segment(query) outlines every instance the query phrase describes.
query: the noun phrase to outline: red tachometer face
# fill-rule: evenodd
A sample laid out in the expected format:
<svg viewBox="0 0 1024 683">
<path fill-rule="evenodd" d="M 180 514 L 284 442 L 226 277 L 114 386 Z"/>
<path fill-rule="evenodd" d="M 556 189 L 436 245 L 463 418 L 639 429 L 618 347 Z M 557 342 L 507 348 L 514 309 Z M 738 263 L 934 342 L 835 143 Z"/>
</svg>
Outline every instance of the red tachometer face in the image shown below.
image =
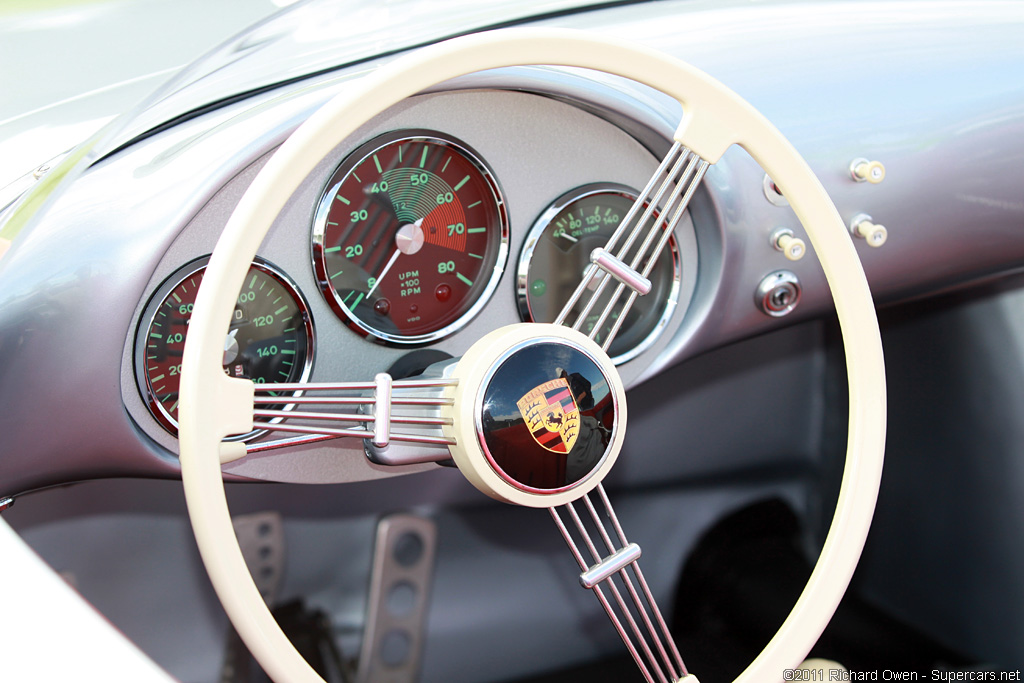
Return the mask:
<svg viewBox="0 0 1024 683">
<path fill-rule="evenodd" d="M 479 309 L 496 285 L 506 257 L 508 233 L 503 202 L 491 173 L 466 145 L 433 133 L 407 132 L 375 139 L 357 150 L 336 170 L 321 201 L 313 231 L 313 261 L 318 280 L 328 301 L 353 327 L 379 340 L 400 344 L 429 342 L 456 331 Z"/>
</svg>

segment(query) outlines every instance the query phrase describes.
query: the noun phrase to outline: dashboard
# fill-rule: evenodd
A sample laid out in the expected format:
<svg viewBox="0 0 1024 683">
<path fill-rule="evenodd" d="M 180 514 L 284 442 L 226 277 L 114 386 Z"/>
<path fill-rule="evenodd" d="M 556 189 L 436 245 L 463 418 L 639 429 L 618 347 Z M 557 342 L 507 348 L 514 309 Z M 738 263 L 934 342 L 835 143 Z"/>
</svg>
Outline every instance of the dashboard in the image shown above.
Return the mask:
<svg viewBox="0 0 1024 683">
<path fill-rule="evenodd" d="M 462 90 L 421 96 L 367 124 L 353 140 L 342 144 L 307 178 L 274 225 L 238 303 L 225 357 L 227 372 L 270 382 L 366 380 L 408 358 L 414 372 L 439 359 L 461 356 L 474 340 L 498 326 L 526 320 L 550 321 L 570 294 L 565 285 L 587 266 L 590 250 L 617 226 L 608 216 L 625 211 L 656 168 L 659 160 L 624 129 L 554 98 L 518 92 Z M 262 156 L 226 185 L 183 227 L 159 262 L 139 302 L 122 359 L 122 393 L 128 412 L 149 438 L 173 454 L 176 374 L 197 277 L 248 177 L 261 166 Z M 689 216 L 677 225 L 667 256 L 654 273 L 659 300 L 632 313 L 615 354 L 628 381 L 634 382 L 681 327 L 699 270 L 695 227 Z M 336 448 L 362 449 L 340 443 L 308 447 L 304 461 L 317 462 L 318 477 L 352 477 L 352 471 L 325 475 L 324 461 L 338 461 Z M 236 475 L 261 477 L 258 463 L 238 463 Z M 254 445 L 274 438 L 261 433 L 250 437 Z M 359 478 L 373 477 L 369 462 Z M 154 311 L 168 311 L 169 318 L 154 318 Z M 481 121 L 480 111 L 498 112 Z"/>
<path fill-rule="evenodd" d="M 369 380 L 413 351 L 458 357 L 486 330 L 552 312 L 539 298 L 531 268 L 552 268 L 543 249 L 545 224 L 574 202 L 600 209 L 606 194 L 583 200 L 582 193 L 639 191 L 668 148 L 678 104 L 633 82 L 578 70 L 529 66 L 466 75 L 393 107 L 341 142 L 306 179 L 278 219 L 257 255 L 287 293 L 303 326 L 261 331 L 292 335 L 303 362 L 283 365 L 281 344 L 246 344 L 246 351 L 279 379 Z M 66 417 L 69 430 L 50 434 L 75 478 L 112 472 L 174 477 L 173 391 L 165 386 L 177 364 L 160 357 L 151 367 L 142 340 L 152 340 L 154 308 L 206 256 L 250 179 L 299 122 L 374 62 L 311 77 L 302 86 L 267 89 L 147 135 L 96 162 L 23 245 L 23 260 L 4 263 L 20 289 L 68 293 L 47 298 L 62 311 L 21 366 L 40 367 L 55 382 L 72 375 L 91 388 L 71 395 Z M 889 91 L 865 89 L 866 109 L 853 110 L 829 99 L 827 90 L 809 88 L 801 110 L 825 111 L 835 124 L 827 145 L 820 126 L 802 126 L 761 65 L 751 70 L 655 33 L 645 39 L 670 52 L 686 55 L 751 97 L 804 149 L 854 234 L 867 226 L 887 226 L 887 241 L 875 247 L 862 237 L 853 238 L 879 302 L 907 299 L 1014 268 L 1024 260 L 1024 249 L 1000 227 L 1011 204 L 982 203 L 967 188 L 955 195 L 928 181 L 928 153 L 912 155 L 914 120 L 927 115 L 949 83 L 949 56 L 913 67 L 921 95 L 911 100 Z M 828 291 L 812 250 L 784 199 L 743 150 L 732 149 L 709 172 L 673 236 L 673 262 L 659 266 L 661 300 L 641 323 L 628 322 L 633 337 L 617 356 L 626 387 L 638 386 L 673 365 L 721 346 L 806 320 L 830 311 Z M 334 185 L 358 182 L 351 173 L 376 172 L 373 149 L 424 135 L 458 151 L 466 171 L 460 178 L 427 177 L 440 190 L 427 199 L 469 192 L 475 198 L 451 203 L 462 211 L 487 198 L 486 233 L 465 233 L 465 241 L 456 249 L 430 243 L 414 255 L 337 231 L 349 230 L 323 200 Z M 270 452 L 227 466 L 235 476 L 282 481 L 344 482 L 385 476 L 388 472 L 362 459 L 359 443 L 301 446 L 302 457 L 285 466 Z M 963 115 L 955 145 L 962 174 L 979 175 L 988 157 L 984 140 L 1013 125 L 1012 119 L 984 118 L 1010 95 L 980 92 L 977 84 L 960 85 L 991 99 Z M 61 481 L 63 467 L 40 468 L 11 456 L 5 473 L 15 490 L 32 489 Z M 37 411 L 6 416 L 14 454 L 42 433 Z M 420 287 L 416 305 L 436 304 L 436 320 L 394 323 L 403 291 Z M 953 243 L 924 237 L 933 221 L 954 216 L 973 227 L 971 240 Z M 895 28 L 874 37 L 897 54 L 913 55 L 939 39 L 919 34 L 897 51 L 903 36 Z M 646 5 L 644 18 L 625 23 L 626 32 L 642 31 L 656 17 L 673 18 L 673 3 Z M 871 22 L 842 4 L 824 9 L 814 19 L 829 26 L 856 19 Z M 880 162 L 888 172 L 883 183 L 857 182 L 854 162 Z M 67 445 L 83 433 L 98 437 L 96 458 L 70 456 Z M 984 190 L 993 197 L 1013 196 L 1012 175 L 998 175 Z M 871 121 L 879 132 L 855 145 L 839 142 Z M 825 85 L 830 70 L 808 65 L 803 78 Z M 780 240 L 791 239 L 809 257 L 790 261 Z M 484 228 L 452 216 L 452 240 L 464 237 L 454 231 Z M 264 317 L 282 306 L 262 300 L 268 310 L 241 311 L 248 318 Z M 564 18 L 560 25 L 590 26 L 588 13 Z M 110 357 L 118 357 L 117 394 L 111 394 Z M 100 196 L 120 218 L 114 225 L 99 206 Z M 399 254 L 378 289 L 369 284 Z M 906 19 L 896 8 L 888 18 L 894 28 Z M 341 263 L 354 259 L 357 270 L 340 275 Z M 556 265 L 578 257 L 557 250 Z M 4 308 L 15 320 L 23 314 L 18 304 Z M 889 102 L 886 116 L 872 102 Z"/>
</svg>

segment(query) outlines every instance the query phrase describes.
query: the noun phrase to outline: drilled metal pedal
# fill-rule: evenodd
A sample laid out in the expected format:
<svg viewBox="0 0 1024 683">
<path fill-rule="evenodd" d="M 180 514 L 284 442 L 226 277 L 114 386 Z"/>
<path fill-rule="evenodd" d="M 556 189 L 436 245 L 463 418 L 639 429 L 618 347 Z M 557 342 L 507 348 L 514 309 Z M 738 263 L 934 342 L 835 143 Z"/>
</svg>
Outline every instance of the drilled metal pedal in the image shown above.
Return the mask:
<svg viewBox="0 0 1024 683">
<path fill-rule="evenodd" d="M 279 588 L 282 580 L 285 559 L 283 526 L 280 514 L 274 510 L 232 517 L 235 533 L 244 558 L 255 583 L 268 605 L 273 606 L 277 599 Z"/>
<path fill-rule="evenodd" d="M 246 515 L 233 516 L 232 521 L 237 539 L 248 568 L 259 591 L 271 608 L 276 602 L 282 578 L 285 558 L 283 525 L 280 513 L 268 511 Z M 249 683 L 254 680 L 265 679 L 234 628 L 229 625 L 225 646 L 225 654 L 218 681 L 222 683 Z"/>
<path fill-rule="evenodd" d="M 435 522 L 423 517 L 396 513 L 378 521 L 365 627 L 356 683 L 375 683 L 382 680 L 391 683 L 412 683 L 417 681 L 425 637 L 424 629 L 435 562 L 437 532 Z"/>
</svg>

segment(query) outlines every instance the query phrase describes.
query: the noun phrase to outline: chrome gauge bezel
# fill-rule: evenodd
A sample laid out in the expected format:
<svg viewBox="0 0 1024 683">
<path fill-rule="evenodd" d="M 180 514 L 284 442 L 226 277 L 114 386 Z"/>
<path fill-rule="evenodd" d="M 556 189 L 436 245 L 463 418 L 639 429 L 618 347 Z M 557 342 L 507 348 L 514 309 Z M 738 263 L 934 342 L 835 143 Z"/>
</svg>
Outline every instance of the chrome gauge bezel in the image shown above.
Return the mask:
<svg viewBox="0 0 1024 683">
<path fill-rule="evenodd" d="M 160 402 L 152 389 L 145 370 L 146 341 L 160 307 L 173 290 L 205 268 L 211 257 L 207 255 L 191 261 L 175 271 L 163 281 L 150 297 L 136 327 L 135 346 L 133 357 L 137 388 L 149 412 L 162 428 L 176 438 L 178 423 Z M 296 302 L 300 311 L 306 336 L 307 352 L 300 375 L 296 382 L 307 383 L 312 373 L 316 349 L 315 326 L 309 304 L 297 285 L 284 271 L 261 257 L 256 257 L 251 266 L 263 272 L 281 284 Z M 227 437 L 225 441 L 251 441 L 266 434 L 267 430 L 260 429 L 244 434 Z M 285 404 L 279 409 L 287 411 L 294 410 L 297 404 Z M 301 396 L 303 391 L 290 392 L 289 397 Z M 266 421 L 276 423 L 286 418 L 277 417 Z"/>
<path fill-rule="evenodd" d="M 539 240 L 549 225 L 566 207 L 574 202 L 598 194 L 615 194 L 634 202 L 640 194 L 631 187 L 616 183 L 605 182 L 588 184 L 569 191 L 559 197 L 540 214 L 526 236 L 517 266 L 516 287 L 516 296 L 519 313 L 523 322 L 536 322 L 529 305 L 528 287 L 529 267 Z M 645 338 L 628 350 L 611 358 L 615 365 L 621 365 L 635 358 L 652 346 L 664 332 L 676 309 L 680 293 L 682 272 L 677 236 L 673 233 L 669 238 L 666 247 L 671 255 L 673 277 L 667 300 L 656 325 Z"/>
<path fill-rule="evenodd" d="M 440 132 L 422 129 L 402 129 L 379 135 L 352 150 L 332 171 L 319 199 L 312 226 L 311 241 L 311 259 L 315 278 L 324 299 L 340 320 L 351 329 L 372 342 L 394 347 L 406 347 L 427 345 L 447 337 L 460 330 L 481 312 L 497 288 L 507 263 L 509 252 L 509 217 L 504 197 L 495 175 L 474 149 L 460 140 Z M 453 148 L 463 155 L 484 178 L 496 204 L 500 227 L 496 259 L 489 280 L 470 307 L 456 319 L 441 329 L 419 335 L 400 335 L 379 330 L 352 313 L 331 285 L 327 271 L 324 242 L 328 216 L 334 196 L 356 166 L 383 148 L 397 142 L 429 142 Z"/>
</svg>

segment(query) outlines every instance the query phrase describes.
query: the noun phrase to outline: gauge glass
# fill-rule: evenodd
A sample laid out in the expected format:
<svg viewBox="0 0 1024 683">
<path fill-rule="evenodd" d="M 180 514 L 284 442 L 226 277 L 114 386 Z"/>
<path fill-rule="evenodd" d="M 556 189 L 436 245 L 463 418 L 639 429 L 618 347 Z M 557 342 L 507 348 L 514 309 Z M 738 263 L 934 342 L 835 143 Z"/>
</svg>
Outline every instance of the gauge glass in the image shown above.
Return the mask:
<svg viewBox="0 0 1024 683">
<path fill-rule="evenodd" d="M 590 263 L 591 251 L 604 246 L 638 197 L 631 188 L 615 184 L 596 184 L 578 188 L 560 197 L 540 215 L 526 239 L 518 268 L 517 293 L 520 312 L 525 321 L 553 322 L 578 285 Z M 678 298 L 680 268 L 675 236 L 670 236 L 667 247 L 662 251 L 649 275 L 652 287 L 648 295 L 637 297 L 608 351 L 617 365 L 636 356 L 652 344 L 668 322 Z M 580 329 L 590 335 L 615 290 L 617 282 L 610 282 Z M 624 260 L 630 263 L 657 216 L 656 210 Z M 618 316 L 617 310 L 610 315 L 594 338 L 600 344 L 606 339 Z M 584 296 L 566 319 L 570 324 L 577 319 L 590 297 Z M 591 288 L 595 290 L 606 274 L 602 273 L 592 281 Z M 623 303 L 628 296 L 625 292 L 619 300 Z"/>
<path fill-rule="evenodd" d="M 496 286 L 507 256 L 508 232 L 505 208 L 495 178 L 475 153 L 463 143 L 430 132 L 405 130 L 374 139 L 351 154 L 333 174 L 322 197 L 313 227 L 312 252 L 315 273 L 327 302 L 351 327 L 380 342 L 398 344 L 428 343 L 456 331 L 479 311 Z"/>
<path fill-rule="evenodd" d="M 256 383 L 300 382 L 307 380 L 312 367 L 313 345 L 313 327 L 308 307 L 295 285 L 281 272 L 262 259 L 252 264 L 237 298 L 228 333 L 224 343 L 223 368 L 228 376 L 251 379 Z M 136 371 L 139 384 L 151 412 L 161 425 L 171 433 L 176 435 L 180 376 L 185 340 L 197 293 L 209 258 L 203 258 L 179 270 L 159 288 L 145 311 L 136 344 Z M 261 407 L 280 410 L 289 407 L 282 404 Z M 250 439 L 262 432 L 257 431 L 237 438 Z M 297 391 L 282 396 L 298 395 Z"/>
</svg>

